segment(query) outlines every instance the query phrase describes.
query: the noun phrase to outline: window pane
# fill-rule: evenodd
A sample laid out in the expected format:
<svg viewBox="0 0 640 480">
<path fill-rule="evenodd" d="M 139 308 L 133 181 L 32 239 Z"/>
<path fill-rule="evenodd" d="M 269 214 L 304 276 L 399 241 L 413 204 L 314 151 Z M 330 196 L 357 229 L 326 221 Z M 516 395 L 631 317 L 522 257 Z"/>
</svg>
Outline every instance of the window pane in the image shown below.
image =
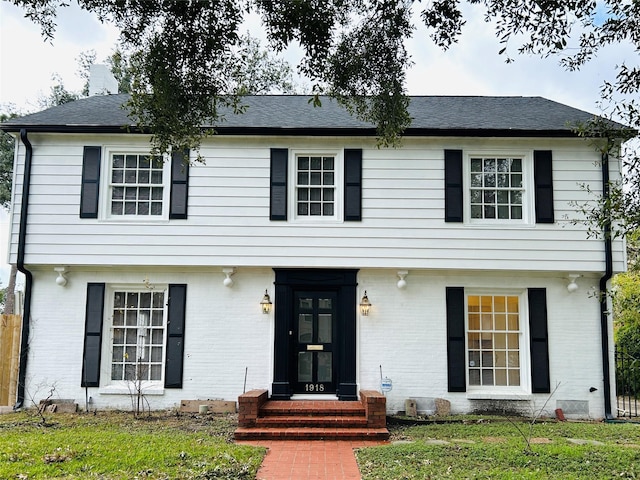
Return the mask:
<svg viewBox="0 0 640 480">
<path fill-rule="evenodd" d="M 312 382 L 312 352 L 298 352 L 298 382 Z"/>
<path fill-rule="evenodd" d="M 334 170 L 334 158 L 332 157 L 324 157 L 323 160 L 323 169 L 326 170 Z"/>
<path fill-rule="evenodd" d="M 160 365 L 152 365 L 151 368 L 150 373 L 150 377 L 149 379 L 153 381 L 158 381 L 162 379 L 162 366 Z"/>
<path fill-rule="evenodd" d="M 311 204 L 310 205 L 310 214 L 313 216 L 320 216 L 322 212 L 321 209 L 321 204 L 319 203 L 313 203 Z"/>
<path fill-rule="evenodd" d="M 484 209 L 484 218 L 495 218 L 495 207 L 493 206 L 485 206 Z"/>
<path fill-rule="evenodd" d="M 495 348 L 500 349 L 505 349 L 507 345 L 506 342 L 506 334 L 495 334 L 494 336 Z"/>
<path fill-rule="evenodd" d="M 482 367 L 492 367 L 493 365 L 493 353 L 491 352 L 482 352 Z"/>
<path fill-rule="evenodd" d="M 323 173 L 323 185 L 333 185 L 334 183 L 334 174 L 332 173 L 325 173 L 327 172 Z"/>
<path fill-rule="evenodd" d="M 520 371 L 517 369 L 509 369 L 508 372 L 509 385 L 514 386 L 519 386 L 520 384 Z"/>
<path fill-rule="evenodd" d="M 471 217 L 474 218 L 482 218 L 482 215 L 483 209 L 481 205 L 473 205 L 471 208 Z"/>
<path fill-rule="evenodd" d="M 482 385 L 494 385 L 494 374 L 493 370 L 486 369 L 482 369 Z"/>
<path fill-rule="evenodd" d="M 321 185 L 322 183 L 321 178 L 322 180 L 322 174 L 319 172 L 312 172 L 310 175 L 310 184 L 313 185 Z"/>
<path fill-rule="evenodd" d="M 332 343 L 332 314 L 318 314 L 318 343 Z"/>
<path fill-rule="evenodd" d="M 335 213 L 334 212 L 333 204 L 323 204 L 323 215 L 326 216 L 331 216 Z"/>
<path fill-rule="evenodd" d="M 330 188 L 325 188 L 322 190 L 323 194 L 323 201 L 333 201 L 334 199 L 334 189 Z"/>
<path fill-rule="evenodd" d="M 469 372 L 469 384 L 473 386 L 476 385 L 474 386 L 480 385 L 480 370 L 478 369 L 470 369 Z"/>
<path fill-rule="evenodd" d="M 496 351 L 495 354 L 495 366 L 498 367 L 506 367 L 507 365 L 507 357 L 506 352 L 502 351 Z"/>
<path fill-rule="evenodd" d="M 298 215 L 305 216 L 309 214 L 308 211 L 308 204 L 299 203 L 298 206 Z"/>
<path fill-rule="evenodd" d="M 321 157 L 311 157 L 310 162 L 310 169 L 313 170 L 321 170 L 322 166 L 322 161 Z"/>
<path fill-rule="evenodd" d="M 112 160 L 112 164 L 114 168 L 123 168 L 124 166 L 124 155 L 113 155 Z"/>
<path fill-rule="evenodd" d="M 318 352 L 317 357 L 318 361 L 317 372 L 317 378 L 318 382 L 332 382 L 332 352 Z"/>
<path fill-rule="evenodd" d="M 522 207 L 516 206 L 512 207 L 511 208 L 511 218 L 516 219 L 522 219 Z"/>
<path fill-rule="evenodd" d="M 509 213 L 510 215 L 510 211 L 508 206 L 498 206 L 497 213 L 498 211 L 498 219 L 508 219 L 510 218 Z"/>
<path fill-rule="evenodd" d="M 112 183 L 123 183 L 124 175 L 124 174 L 123 170 L 117 169 L 118 170 L 113 170 L 112 175 Z"/>
<path fill-rule="evenodd" d="M 309 158 L 307 157 L 298 157 L 298 170 L 308 170 L 309 168 Z"/>
<path fill-rule="evenodd" d="M 495 317 L 495 330 L 502 331 L 506 330 L 506 315 L 502 314 L 496 314 Z"/>
<path fill-rule="evenodd" d="M 318 188 L 313 188 L 311 189 L 310 190 L 310 200 L 313 201 L 321 201 L 322 197 L 321 199 L 322 190 Z"/>
<path fill-rule="evenodd" d="M 478 333 L 470 333 L 468 336 L 469 348 L 472 349 L 479 349 L 480 347 L 480 334 Z"/>
<path fill-rule="evenodd" d="M 139 203 L 138 206 L 138 215 L 148 215 L 149 213 L 149 202 L 145 202 L 143 203 Z"/>
<path fill-rule="evenodd" d="M 470 314 L 469 317 L 469 330 L 479 330 L 480 328 L 480 316 L 476 314 Z"/>
<path fill-rule="evenodd" d="M 314 340 L 312 338 L 313 330 L 313 314 L 298 314 L 298 341 L 301 343 L 310 343 Z"/>
<path fill-rule="evenodd" d="M 121 364 L 114 364 L 113 363 L 112 368 L 111 380 L 120 381 L 118 380 L 123 380 L 123 365 Z"/>
<path fill-rule="evenodd" d="M 472 367 L 479 367 L 480 365 L 480 352 L 478 351 L 469 351 L 469 366 Z"/>
<path fill-rule="evenodd" d="M 132 169 L 136 169 L 138 165 L 138 156 L 136 155 L 126 155 L 125 166 L 127 169 L 132 168 Z"/>
<path fill-rule="evenodd" d="M 299 190 L 298 188 L 298 200 L 301 201 L 306 201 L 309 199 L 308 196 L 308 189 L 304 188 L 300 188 Z"/>
<path fill-rule="evenodd" d="M 495 374 L 495 385 L 501 386 L 505 386 L 508 385 L 507 380 L 507 371 L 504 369 L 496 369 Z"/>
<path fill-rule="evenodd" d="M 514 172 L 522 172 L 522 161 L 523 160 L 515 158 L 517 159 L 512 159 L 511 166 L 511 171 Z"/>
<path fill-rule="evenodd" d="M 472 158 L 471 161 L 471 172 L 482 172 L 482 159 L 476 158 Z"/>
<path fill-rule="evenodd" d="M 495 172 L 496 170 L 496 160 L 494 159 L 484 159 L 484 171 L 487 172 Z"/>
</svg>

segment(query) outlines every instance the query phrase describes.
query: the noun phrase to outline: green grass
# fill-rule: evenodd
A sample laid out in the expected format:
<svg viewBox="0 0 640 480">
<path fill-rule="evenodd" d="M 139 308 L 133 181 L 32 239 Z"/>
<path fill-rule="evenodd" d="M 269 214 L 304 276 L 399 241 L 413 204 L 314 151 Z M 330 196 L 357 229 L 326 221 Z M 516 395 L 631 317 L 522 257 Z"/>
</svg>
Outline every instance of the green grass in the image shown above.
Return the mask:
<svg viewBox="0 0 640 480">
<path fill-rule="evenodd" d="M 424 425 L 411 427 L 391 427 L 392 437 L 397 442 L 390 445 L 359 450 L 357 454 L 358 463 L 364 480 L 381 479 L 521 479 L 585 479 L 640 478 L 640 424 L 564 423 L 548 422 L 535 424 L 531 436 L 536 442 L 527 451 L 525 440 L 513 424 L 503 421 L 478 422 L 473 420 L 468 420 L 464 423 Z M 585 445 L 572 444 L 569 439 L 587 440 Z M 521 427 L 528 438 L 528 425 L 520 422 Z M 592 441 L 603 443 L 595 446 Z M 448 444 L 436 444 L 443 440 Z"/>
<path fill-rule="evenodd" d="M 232 433 L 236 426 L 236 416 L 174 415 L 155 413 L 150 417 L 134 418 L 131 413 L 99 412 L 96 414 L 47 414 L 47 425 L 42 425 L 39 417 L 24 413 L 0 416 L 0 479 L 226 479 L 254 479 L 265 453 L 265 449 L 232 444 Z M 363 480 L 384 479 L 574 479 L 640 478 L 640 424 L 573 423 L 541 422 L 534 425 L 531 437 L 537 440 L 526 453 L 526 443 L 514 425 L 501 418 L 453 417 L 454 423 L 391 427 L 392 439 L 397 443 L 358 450 L 357 457 Z M 571 439 L 599 442 L 603 445 L 570 443 Z M 521 427 L 528 433 L 526 422 Z"/>
<path fill-rule="evenodd" d="M 25 413 L 0 416 L 0 479 L 134 479 L 254 479 L 265 453 L 265 449 L 232 444 L 231 438 L 236 422 L 235 417 L 223 417 L 184 415 L 179 417 L 170 415 L 135 418 L 129 413 L 105 413 L 72 415 L 56 414 L 47 416 L 48 425 L 43 427 L 38 418 Z"/>
</svg>

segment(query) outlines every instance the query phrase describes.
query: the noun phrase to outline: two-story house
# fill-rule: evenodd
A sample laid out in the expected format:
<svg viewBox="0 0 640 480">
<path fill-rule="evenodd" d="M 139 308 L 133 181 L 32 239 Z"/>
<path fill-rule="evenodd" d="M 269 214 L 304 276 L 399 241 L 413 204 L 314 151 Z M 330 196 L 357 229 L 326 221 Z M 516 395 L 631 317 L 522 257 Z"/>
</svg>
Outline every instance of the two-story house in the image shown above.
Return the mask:
<svg viewBox="0 0 640 480">
<path fill-rule="evenodd" d="M 580 183 L 597 193 L 620 172 L 617 160 L 604 158 L 568 124 L 592 118 L 591 114 L 539 97 L 411 97 L 411 123 L 399 148 L 377 148 L 374 126 L 360 122 L 327 98 L 315 109 L 304 95 L 246 97 L 247 113 L 227 116 L 200 148 L 204 163 L 193 163 L 196 153 L 177 151 L 163 159 L 150 156 L 150 135 L 132 126 L 123 107 L 126 95 L 91 97 L 9 121 L 1 127 L 17 137 L 10 259 L 28 274 L 18 402 L 37 385 L 54 384 L 59 397 L 91 402 L 91 408 L 130 407 L 131 382 L 140 382 L 152 408 L 171 408 L 184 399 L 235 399 L 247 389 L 267 388 L 272 398 L 357 398 L 360 389 L 384 390 L 389 412 L 403 410 L 406 399 L 416 399 L 419 410 L 430 411 L 436 398 L 449 400 L 453 413 L 495 409 L 530 411 L 532 406 L 584 418 L 611 416 L 614 396 L 612 325 L 600 293 L 612 273 L 625 270 L 624 242 L 589 238 L 572 205 L 592 199 Z"/>
</svg>

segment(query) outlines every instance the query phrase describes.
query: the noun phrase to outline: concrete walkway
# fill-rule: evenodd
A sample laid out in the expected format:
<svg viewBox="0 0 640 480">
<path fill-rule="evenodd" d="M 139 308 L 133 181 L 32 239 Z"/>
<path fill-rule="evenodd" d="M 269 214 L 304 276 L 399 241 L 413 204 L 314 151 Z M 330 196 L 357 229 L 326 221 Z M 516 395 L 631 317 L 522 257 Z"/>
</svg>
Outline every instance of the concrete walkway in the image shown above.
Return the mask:
<svg viewBox="0 0 640 480">
<path fill-rule="evenodd" d="M 357 448 L 384 444 L 388 442 L 374 441 L 342 441 L 326 440 L 296 441 L 292 440 L 284 441 L 256 440 L 258 441 L 238 441 L 239 444 L 262 446 L 268 448 L 267 454 L 257 474 L 256 480 L 360 480 L 361 478 L 353 450 Z"/>
</svg>

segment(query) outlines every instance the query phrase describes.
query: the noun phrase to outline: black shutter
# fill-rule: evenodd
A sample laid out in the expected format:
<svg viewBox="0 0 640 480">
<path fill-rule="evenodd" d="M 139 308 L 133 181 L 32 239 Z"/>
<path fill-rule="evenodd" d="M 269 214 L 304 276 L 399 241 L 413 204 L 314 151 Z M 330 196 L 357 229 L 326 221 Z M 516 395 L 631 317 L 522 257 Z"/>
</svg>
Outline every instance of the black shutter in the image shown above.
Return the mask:
<svg viewBox="0 0 640 480">
<path fill-rule="evenodd" d="M 552 170 L 552 151 L 534 151 L 534 171 L 535 193 L 535 205 L 536 223 L 554 223 L 554 208 L 553 193 Z"/>
<path fill-rule="evenodd" d="M 345 190 L 344 195 L 344 221 L 361 221 L 362 217 L 361 210 L 362 180 L 362 149 L 345 149 L 344 154 L 344 169 L 345 181 L 344 186 Z"/>
<path fill-rule="evenodd" d="M 189 170 L 189 149 L 184 150 L 172 152 L 171 165 L 171 183 L 169 219 L 187 219 L 188 192 Z"/>
<path fill-rule="evenodd" d="M 104 310 L 105 283 L 88 283 L 87 289 L 84 346 L 81 387 L 98 387 L 100 378 L 100 367 L 102 343 L 101 339 L 102 333 Z"/>
<path fill-rule="evenodd" d="M 448 375 L 448 392 L 466 392 L 465 356 L 465 318 L 464 295 L 464 288 L 460 287 L 446 287 L 446 294 L 447 318 L 447 353 Z"/>
<path fill-rule="evenodd" d="M 528 291 L 529 313 L 530 342 L 532 386 L 532 393 L 550 393 L 549 357 L 548 348 L 546 289 L 542 288 L 530 288 Z"/>
<path fill-rule="evenodd" d="M 101 147 L 97 146 L 84 146 L 83 159 L 80 208 L 80 218 L 97 218 L 98 214 L 99 184 L 100 180 L 101 152 Z"/>
<path fill-rule="evenodd" d="M 288 149 L 276 148 L 271 148 L 270 175 L 270 220 L 287 220 L 287 179 Z"/>
<path fill-rule="evenodd" d="M 445 222 L 463 222 L 463 163 L 462 150 L 444 150 L 445 166 Z"/>
<path fill-rule="evenodd" d="M 185 311 L 186 309 L 186 291 L 187 285 L 183 284 L 169 284 L 168 297 L 167 343 L 166 348 L 165 388 L 182 388 L 184 345 Z"/>
</svg>

